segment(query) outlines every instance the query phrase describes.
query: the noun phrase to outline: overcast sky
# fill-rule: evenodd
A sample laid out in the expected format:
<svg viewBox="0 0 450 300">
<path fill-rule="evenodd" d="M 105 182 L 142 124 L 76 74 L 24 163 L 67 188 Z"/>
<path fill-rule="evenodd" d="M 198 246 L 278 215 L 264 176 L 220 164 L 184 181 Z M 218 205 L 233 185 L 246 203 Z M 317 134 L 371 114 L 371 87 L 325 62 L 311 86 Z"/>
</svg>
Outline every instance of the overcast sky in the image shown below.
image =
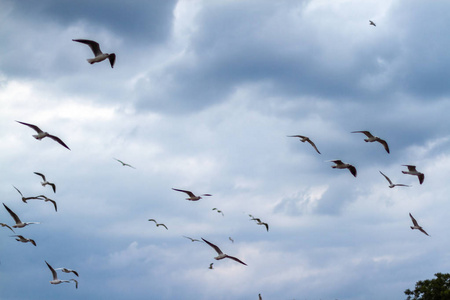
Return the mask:
<svg viewBox="0 0 450 300">
<path fill-rule="evenodd" d="M 436 272 L 449 272 L 450 179 L 450 83 L 450 36 L 444 32 L 450 25 L 450 1 L 349 0 L 211 0 L 113 1 L 0 0 L 0 189 L 2 201 L 25 221 L 37 221 L 42 223 L 16 229 L 16 233 L 35 240 L 38 246 L 17 242 L 8 228 L 0 228 L 0 292 L 2 300 L 63 299 L 257 299 L 260 292 L 263 299 L 332 300 L 402 299 L 418 280 L 431 279 Z M 71 39 L 90 39 L 99 42 L 103 52 L 117 54 L 114 68 L 106 61 L 91 65 L 85 59 L 94 57 L 89 47 Z M 45 263 L 77 270 L 80 276 L 58 272 L 60 279 L 76 278 L 80 284 L 50 285 L 52 275 Z M 31 136 L 35 131 L 14 121 L 31 123 L 59 137 L 70 147 L 71 152 L 49 138 L 38 141 Z M 230 259 L 215 261 L 216 251 L 204 243 L 192 242 L 182 236 L 208 240 L 249 265 L 245 266 Z M 364 143 L 365 135 L 351 131 L 367 130 L 389 142 L 390 154 L 378 143 Z M 38 201 L 23 203 L 13 184 L 26 196 L 46 195 L 58 203 L 57 213 L 50 202 Z M 355 179 L 348 170 L 331 169 L 333 158 L 353 164 L 359 173 Z M 192 203 L 175 188 L 214 195 Z M 421 186 L 416 176 L 401 174 L 410 163 L 426 175 Z M 287 135 L 309 135 L 320 151 L 320 155 L 309 145 Z M 47 186 L 32 172 L 41 172 L 56 185 L 56 194 Z M 410 212 L 431 236 L 412 229 Z M 0 206 L 0 222 L 15 225 L 7 211 Z M 249 213 L 270 225 L 269 232 L 249 219 Z M 381 171 L 395 182 L 412 186 L 390 188 Z M 168 230 L 147 221 L 151 218 L 167 225 Z M 137 168 L 122 167 L 114 157 Z"/>
</svg>

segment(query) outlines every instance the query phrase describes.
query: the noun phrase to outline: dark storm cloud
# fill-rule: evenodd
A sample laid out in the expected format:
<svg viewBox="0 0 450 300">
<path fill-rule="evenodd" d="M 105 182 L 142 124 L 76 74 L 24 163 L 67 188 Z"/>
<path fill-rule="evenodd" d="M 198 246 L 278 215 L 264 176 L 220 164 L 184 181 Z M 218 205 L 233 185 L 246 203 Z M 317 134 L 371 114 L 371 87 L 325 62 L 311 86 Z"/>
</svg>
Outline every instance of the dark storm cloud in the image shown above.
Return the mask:
<svg viewBox="0 0 450 300">
<path fill-rule="evenodd" d="M 46 22 L 54 22 L 66 27 L 77 22 L 85 22 L 93 25 L 97 27 L 104 28 L 135 44 L 147 44 L 158 43 L 166 39 L 169 35 L 172 27 L 173 20 L 173 11 L 177 1 L 173 0 L 161 1 L 133 1 L 125 3 L 122 1 L 110 1 L 106 0 L 96 1 L 60 1 L 46 0 L 42 1 L 14 1 L 14 13 L 41 21 Z"/>
</svg>

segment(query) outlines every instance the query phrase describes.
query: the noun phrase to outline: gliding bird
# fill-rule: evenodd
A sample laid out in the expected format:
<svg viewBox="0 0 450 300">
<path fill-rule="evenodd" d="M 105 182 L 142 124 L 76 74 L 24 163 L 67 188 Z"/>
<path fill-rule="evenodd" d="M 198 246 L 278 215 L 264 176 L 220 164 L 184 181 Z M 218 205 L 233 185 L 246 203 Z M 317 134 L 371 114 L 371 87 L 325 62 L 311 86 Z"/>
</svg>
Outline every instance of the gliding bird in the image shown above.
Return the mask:
<svg viewBox="0 0 450 300">
<path fill-rule="evenodd" d="M 355 178 L 357 175 L 357 171 L 355 167 L 354 166 L 347 163 L 344 163 L 340 160 L 330 160 L 337 165 L 331 166 L 332 168 L 343 169 L 348 169 Z"/>
<path fill-rule="evenodd" d="M 112 159 L 114 159 L 122 164 L 122 166 L 125 166 L 132 167 L 130 168 L 137 169 L 129 164 L 125 163 L 122 161 L 118 159 L 114 158 Z"/>
<path fill-rule="evenodd" d="M 202 240 L 213 248 L 219 255 L 216 257 L 214 257 L 214 259 L 219 260 L 226 258 L 229 258 L 234 260 L 244 265 L 248 265 L 237 258 L 223 253 L 218 246 L 215 245 L 202 238 Z"/>
<path fill-rule="evenodd" d="M 21 235 L 15 235 L 11 237 L 17 237 L 16 240 L 17 241 L 19 241 L 23 243 L 28 243 L 28 242 L 32 243 L 35 247 L 36 245 L 36 244 L 34 240 L 32 239 L 25 238 Z"/>
<path fill-rule="evenodd" d="M 11 227 L 15 228 L 22 228 L 30 224 L 39 224 L 39 222 L 22 222 L 16 214 L 3 203 L 3 204 L 5 208 L 9 213 L 16 223 L 16 224 Z"/>
<path fill-rule="evenodd" d="M 428 236 L 429 236 L 427 232 L 420 226 L 419 226 L 417 221 L 415 219 L 411 214 L 410 212 L 409 215 L 412 221 L 414 226 L 410 226 L 411 229 L 414 230 L 412 229 L 417 229 L 419 230 Z"/>
<path fill-rule="evenodd" d="M 42 183 L 41 181 L 41 184 L 42 186 L 49 185 L 51 186 L 55 194 L 56 192 L 56 187 L 54 183 L 51 183 L 47 181 L 45 176 L 44 175 L 44 174 L 36 172 L 33 173 L 35 174 L 42 177 L 43 181 Z"/>
<path fill-rule="evenodd" d="M 51 284 L 69 283 L 72 281 L 74 281 L 77 289 L 78 287 L 78 281 L 74 279 L 66 280 L 62 280 L 58 279 L 56 271 L 45 261 L 47 265 L 51 271 L 53 276 L 53 280 L 50 281 Z"/>
<path fill-rule="evenodd" d="M 28 126 L 33 129 L 38 133 L 37 135 L 33 135 L 34 138 L 38 140 L 42 140 L 43 138 L 48 137 L 54 140 L 64 147 L 70 150 L 70 148 L 59 138 L 57 136 L 51 135 L 48 133 L 41 130 L 38 126 L 31 124 L 18 121 L 15 122 Z"/>
<path fill-rule="evenodd" d="M 402 165 L 408 167 L 408 171 L 402 171 L 403 174 L 406 174 L 418 176 L 419 182 L 421 184 L 423 183 L 424 179 L 424 174 L 416 170 L 416 166 L 412 165 Z"/>
<path fill-rule="evenodd" d="M 200 196 L 197 196 L 190 191 L 186 190 L 184 190 L 172 188 L 173 190 L 186 193 L 189 197 L 185 199 L 191 201 L 197 201 L 201 199 L 203 198 L 201 196 L 213 196 L 210 194 L 203 194 Z"/>
<path fill-rule="evenodd" d="M 369 20 L 369 25 L 375 26 L 376 28 L 376 25 L 373 21 Z"/>
<path fill-rule="evenodd" d="M 363 140 L 366 142 L 378 142 L 382 144 L 387 152 L 388 153 L 390 153 L 388 145 L 386 141 L 376 136 L 374 136 L 368 131 L 354 131 L 350 133 L 362 133 L 366 135 L 367 137 L 368 138 Z"/>
<path fill-rule="evenodd" d="M 403 184 L 393 184 L 391 180 L 383 173 L 380 171 L 379 171 L 386 179 L 389 183 L 389 185 L 390 183 L 389 188 L 394 188 L 396 186 L 402 186 L 409 187 L 409 185 Z"/>
<path fill-rule="evenodd" d="M 72 39 L 72 41 L 83 43 L 89 46 L 93 52 L 95 56 L 95 57 L 91 59 L 87 59 L 87 60 L 90 64 L 94 64 L 95 63 L 100 62 L 108 58 L 112 69 L 114 66 L 115 61 L 116 57 L 115 53 L 107 54 L 109 53 L 102 53 L 102 52 L 98 43 L 94 41 L 85 39 Z"/>
<path fill-rule="evenodd" d="M 301 142 L 306 142 L 310 143 L 313 148 L 317 151 L 317 153 L 321 154 L 314 143 L 314 142 L 311 141 L 309 137 L 304 136 L 300 135 L 294 135 L 290 136 L 287 137 L 297 137 L 299 138 Z"/>
</svg>

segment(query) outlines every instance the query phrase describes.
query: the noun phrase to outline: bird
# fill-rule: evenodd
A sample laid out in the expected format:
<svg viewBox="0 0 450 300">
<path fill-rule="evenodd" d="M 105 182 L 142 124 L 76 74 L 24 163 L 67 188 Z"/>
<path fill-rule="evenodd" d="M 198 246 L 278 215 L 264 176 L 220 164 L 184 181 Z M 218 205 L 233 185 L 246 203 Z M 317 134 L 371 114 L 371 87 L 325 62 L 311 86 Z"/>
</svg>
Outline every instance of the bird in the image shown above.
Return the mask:
<svg viewBox="0 0 450 300">
<path fill-rule="evenodd" d="M 191 242 L 196 242 L 194 241 L 202 242 L 202 241 L 197 239 L 186 236 L 182 236 L 184 237 L 191 240 Z"/>
<path fill-rule="evenodd" d="M 9 228 L 9 229 L 15 233 L 15 231 L 8 225 L 4 223 L 0 223 L 0 226 Z"/>
<path fill-rule="evenodd" d="M 58 279 L 56 271 L 51 266 L 48 262 L 45 261 L 47 265 L 51 271 L 53 276 L 53 280 L 50 281 L 51 284 L 69 283 L 72 281 L 76 282 L 75 283 L 76 288 L 78 288 L 78 281 L 74 279 L 66 280 L 62 280 Z"/>
<path fill-rule="evenodd" d="M 340 160 L 332 160 L 330 161 L 334 163 L 337 165 L 332 166 L 332 168 L 343 169 L 347 168 L 355 178 L 357 176 L 357 172 L 356 168 L 352 165 L 347 163 L 344 163 Z"/>
<path fill-rule="evenodd" d="M 49 185 L 51 186 L 55 194 L 56 192 L 56 185 L 53 183 L 47 181 L 45 175 L 41 173 L 35 172 L 33 173 L 35 174 L 42 177 L 43 181 L 42 183 L 41 181 L 41 184 L 42 186 Z"/>
<path fill-rule="evenodd" d="M 155 224 L 157 227 L 162 226 L 166 228 L 168 230 L 167 226 L 166 225 L 161 223 L 157 223 L 155 219 L 150 219 L 147 221 L 151 221 L 155 222 Z"/>
<path fill-rule="evenodd" d="M 222 215 L 223 216 L 224 216 L 223 212 L 220 210 L 216 208 L 211 209 L 214 210 L 218 211 L 217 212 L 217 213 L 221 213 Z"/>
<path fill-rule="evenodd" d="M 21 195 L 22 199 L 23 202 L 26 203 L 27 203 L 28 200 L 33 200 L 39 198 L 37 197 L 24 197 L 20 190 L 14 186 L 13 186 L 19 193 Z"/>
<path fill-rule="evenodd" d="M 418 176 L 419 182 L 421 184 L 423 183 L 424 179 L 424 174 L 416 170 L 416 166 L 412 165 L 402 165 L 408 167 L 408 171 L 402 171 L 403 174 L 406 174 Z"/>
<path fill-rule="evenodd" d="M 55 200 L 49 198 L 44 195 L 39 195 L 36 200 L 44 200 L 46 202 L 52 202 L 54 206 L 56 212 L 57 210 L 57 205 Z"/>
<path fill-rule="evenodd" d="M 261 294 L 258 294 L 259 298 L 259 300 L 262 300 L 262 298 Z"/>
<path fill-rule="evenodd" d="M 312 147 L 316 150 L 318 154 L 321 154 L 320 151 L 319 151 L 314 143 L 315 142 L 312 142 L 310 138 L 305 136 L 299 135 L 294 135 L 290 136 L 287 137 L 297 137 L 299 138 L 301 142 L 306 142 L 310 143 Z"/>
<path fill-rule="evenodd" d="M 129 164 L 125 163 L 122 161 L 118 159 L 114 158 L 112 159 L 114 159 L 122 164 L 122 166 L 125 166 L 132 167 L 130 168 L 137 169 Z"/>
<path fill-rule="evenodd" d="M 94 58 L 88 59 L 87 60 L 90 64 L 94 64 L 95 63 L 100 62 L 108 58 L 111 66 L 111 68 L 113 68 L 115 63 L 116 57 L 115 53 L 103 53 L 100 49 L 100 47 L 98 43 L 94 41 L 85 39 L 72 39 L 72 42 L 73 41 L 85 44 L 89 46 L 93 52 L 95 56 Z"/>
<path fill-rule="evenodd" d="M 213 248 L 218 254 L 218 256 L 216 257 L 214 257 L 214 259 L 219 260 L 226 258 L 229 258 L 234 260 L 244 265 L 248 265 L 247 264 L 235 257 L 231 256 L 228 255 L 223 253 L 219 247 L 211 243 L 203 238 L 202 239 L 202 240 Z"/>
<path fill-rule="evenodd" d="M 48 137 L 59 143 L 61 145 L 69 150 L 71 150 L 61 139 L 56 136 L 50 134 L 41 130 L 38 126 L 24 122 L 16 121 L 17 122 L 24 125 L 28 126 L 33 129 L 38 133 L 37 135 L 33 135 L 34 138 L 38 140 L 42 140 L 43 138 Z"/>
<path fill-rule="evenodd" d="M 363 140 L 366 142 L 378 142 L 382 144 L 387 152 L 387 153 L 391 153 L 390 152 L 388 145 L 386 141 L 376 136 L 374 136 L 368 131 L 353 131 L 350 133 L 362 133 L 366 135 L 367 137 L 368 138 Z"/>
<path fill-rule="evenodd" d="M 74 273 L 77 277 L 79 277 L 78 273 L 74 270 L 65 268 L 57 268 L 54 270 L 60 270 L 65 273 L 72 273 L 70 272 Z"/>
<path fill-rule="evenodd" d="M 411 214 L 410 212 L 409 215 L 412 221 L 414 226 L 410 226 L 411 229 L 414 230 L 412 229 L 417 229 L 419 230 L 428 236 L 429 236 L 427 232 L 420 226 L 419 226 L 417 221 L 416 220 Z"/>
<path fill-rule="evenodd" d="M 234 241 L 230 236 L 229 239 L 233 244 L 234 242 Z"/>
<path fill-rule="evenodd" d="M 369 25 L 371 25 L 376 26 L 376 25 L 373 21 L 369 20 Z"/>
<path fill-rule="evenodd" d="M 27 243 L 29 242 L 33 244 L 35 246 L 36 246 L 36 242 L 32 239 L 25 238 L 21 235 L 15 235 L 11 237 L 16 237 L 16 241 L 19 241 L 23 243 Z"/>
<path fill-rule="evenodd" d="M 389 188 L 394 188 L 396 186 L 401 186 L 410 187 L 409 185 L 403 184 L 393 184 L 392 182 L 385 174 L 380 171 L 379 171 L 386 179 L 389 183 L 389 185 L 390 183 Z"/>
<path fill-rule="evenodd" d="M 210 194 L 203 194 L 200 196 L 197 196 L 191 192 L 192 191 L 178 189 L 172 188 L 173 190 L 186 193 L 187 195 L 188 193 L 189 198 L 186 198 L 186 200 L 193 201 L 197 201 L 203 198 L 201 196 L 213 196 Z"/>
<path fill-rule="evenodd" d="M 5 208 L 9 213 L 16 223 L 16 224 L 11 227 L 15 228 L 22 228 L 28 225 L 33 224 L 39 224 L 39 222 L 22 222 L 16 214 L 3 203 L 3 204 Z"/>
<path fill-rule="evenodd" d="M 210 263 L 209 269 L 213 269 L 213 263 Z"/>
<path fill-rule="evenodd" d="M 263 225 L 265 226 L 267 231 L 269 231 L 269 225 L 267 223 L 263 222 L 258 218 L 252 218 L 253 221 L 254 219 L 257 223 L 255 224 L 259 225 Z"/>
</svg>

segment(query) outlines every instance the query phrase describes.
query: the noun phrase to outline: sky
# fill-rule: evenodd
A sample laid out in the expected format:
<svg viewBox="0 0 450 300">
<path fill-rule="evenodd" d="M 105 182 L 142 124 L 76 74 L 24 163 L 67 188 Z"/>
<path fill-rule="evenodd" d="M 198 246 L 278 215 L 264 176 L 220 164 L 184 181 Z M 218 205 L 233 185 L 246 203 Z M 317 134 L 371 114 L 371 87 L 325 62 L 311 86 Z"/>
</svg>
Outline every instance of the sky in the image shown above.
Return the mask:
<svg viewBox="0 0 450 300">
<path fill-rule="evenodd" d="M 333 300 L 405 299 L 404 290 L 413 289 L 416 282 L 450 270 L 449 212 L 450 138 L 449 35 L 442 30 L 450 26 L 450 1 L 349 0 L 220 0 L 110 1 L 0 0 L 0 193 L 3 202 L 23 220 L 41 223 L 15 229 L 16 233 L 35 240 L 37 246 L 15 241 L 9 228 L 0 228 L 0 291 L 2 300 L 55 299 L 259 299 Z M 94 56 L 89 47 L 71 39 L 97 40 L 103 52 L 117 54 L 114 68 L 106 61 L 91 65 L 85 60 Z M 77 278 L 79 284 L 50 285 L 52 276 L 44 261 L 55 267 L 75 269 L 80 276 L 58 272 L 59 279 Z M 70 151 L 48 138 L 38 141 L 33 138 L 34 130 L 15 121 L 32 123 L 64 140 Z M 203 242 L 192 242 L 183 236 L 207 240 L 246 263 L 247 267 L 229 259 L 215 261 L 216 251 Z M 390 155 L 377 143 L 365 143 L 360 130 L 367 130 L 389 143 Z M 14 185 L 27 197 L 44 194 L 58 203 L 57 213 L 50 202 L 34 201 L 23 202 Z M 336 158 L 355 166 L 358 173 L 355 179 L 348 171 L 330 168 Z M 185 200 L 186 195 L 171 188 L 213 194 L 195 202 Z M 409 163 L 426 175 L 421 186 L 416 176 L 401 174 Z M 56 193 L 40 184 L 41 178 L 32 172 L 40 172 L 56 185 Z M 322 154 L 293 136 L 299 134 L 310 137 Z M 410 212 L 431 236 L 412 229 Z M 0 207 L 0 222 L 14 226 L 13 218 Z M 379 170 L 395 182 L 411 185 L 391 189 Z M 250 219 L 249 214 L 269 224 L 269 232 Z M 149 221 L 150 217 L 167 226 L 168 230 Z M 124 167 L 113 158 L 124 161 L 136 168 Z"/>
</svg>

